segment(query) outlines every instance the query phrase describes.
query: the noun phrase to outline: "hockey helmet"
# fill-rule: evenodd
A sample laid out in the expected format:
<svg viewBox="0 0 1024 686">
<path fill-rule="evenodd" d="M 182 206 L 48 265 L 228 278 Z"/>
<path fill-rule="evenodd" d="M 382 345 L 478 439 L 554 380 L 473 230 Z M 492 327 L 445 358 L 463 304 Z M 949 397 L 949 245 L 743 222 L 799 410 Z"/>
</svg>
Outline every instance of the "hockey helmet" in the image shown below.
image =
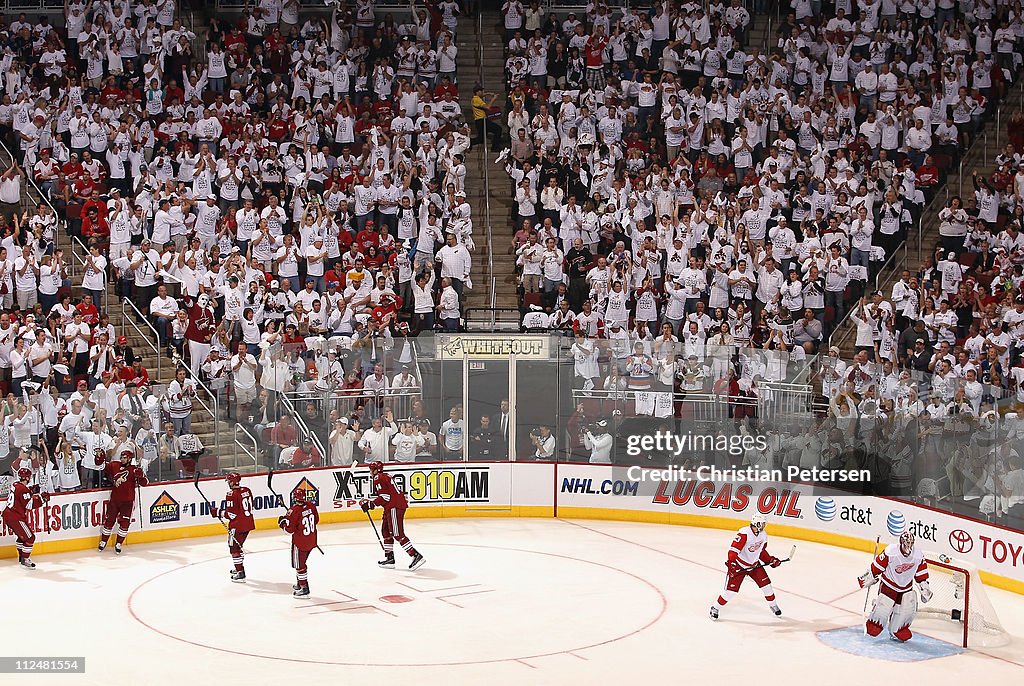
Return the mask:
<svg viewBox="0 0 1024 686">
<path fill-rule="evenodd" d="M 32 470 L 23 467 L 18 470 L 18 477 L 19 481 L 31 480 L 32 476 Z"/>
<path fill-rule="evenodd" d="M 382 462 L 378 461 L 372 461 L 367 465 L 371 474 L 375 474 L 383 472 L 384 467 Z"/>
<path fill-rule="evenodd" d="M 230 472 L 225 476 L 225 480 L 230 487 L 236 487 L 240 485 L 241 477 L 240 473 L 234 472 Z"/>
<path fill-rule="evenodd" d="M 297 503 L 301 502 L 305 502 L 307 498 L 307 493 L 305 489 L 301 488 L 295 488 L 292 493 L 292 497 L 293 501 Z"/>
<path fill-rule="evenodd" d="M 755 533 L 759 533 L 764 530 L 767 522 L 767 518 L 764 514 L 756 513 L 751 517 L 750 524 L 751 529 L 755 531 Z"/>
<path fill-rule="evenodd" d="M 122 462 L 134 460 L 135 456 L 134 450 L 126 449 L 121 451 L 120 458 Z"/>
<path fill-rule="evenodd" d="M 915 543 L 915 536 L 913 532 L 909 530 L 906 530 L 900 534 L 899 543 L 901 553 L 905 556 L 909 556 L 913 551 Z"/>
</svg>

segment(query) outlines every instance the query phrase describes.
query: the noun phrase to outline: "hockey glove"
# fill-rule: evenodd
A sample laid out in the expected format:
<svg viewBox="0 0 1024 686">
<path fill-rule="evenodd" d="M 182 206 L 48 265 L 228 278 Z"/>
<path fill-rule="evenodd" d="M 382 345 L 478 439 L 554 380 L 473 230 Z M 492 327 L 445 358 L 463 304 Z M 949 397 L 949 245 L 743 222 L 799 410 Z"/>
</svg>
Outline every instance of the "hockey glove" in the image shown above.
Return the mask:
<svg viewBox="0 0 1024 686">
<path fill-rule="evenodd" d="M 286 517 L 283 516 L 278 518 L 278 526 L 284 530 L 287 524 L 287 521 Z"/>
<path fill-rule="evenodd" d="M 43 502 L 48 503 L 50 499 L 51 495 L 47 492 L 43 492 L 40 496 L 43 501 Z M 929 596 L 930 598 L 931 594 L 929 591 Z"/>
<path fill-rule="evenodd" d="M 858 577 L 859 587 L 864 588 L 870 587 L 876 583 L 877 578 L 869 571 L 864 574 Z"/>
<path fill-rule="evenodd" d="M 729 560 L 726 562 L 726 566 L 729 573 L 736 575 L 740 574 L 744 571 L 741 566 L 737 561 L 733 560 Z"/>
<path fill-rule="evenodd" d="M 772 556 L 768 563 L 770 567 L 775 568 L 779 567 L 783 563 L 779 558 Z"/>
<path fill-rule="evenodd" d="M 364 512 L 368 512 L 370 508 L 369 507 L 369 501 L 365 499 L 361 499 L 359 503 L 360 507 Z"/>
<path fill-rule="evenodd" d="M 933 598 L 933 594 L 927 581 L 924 581 L 919 584 L 921 603 L 927 603 Z"/>
<path fill-rule="evenodd" d="M 210 513 L 213 518 L 217 518 L 218 516 L 218 509 L 216 505 L 212 504 L 210 506 Z"/>
</svg>

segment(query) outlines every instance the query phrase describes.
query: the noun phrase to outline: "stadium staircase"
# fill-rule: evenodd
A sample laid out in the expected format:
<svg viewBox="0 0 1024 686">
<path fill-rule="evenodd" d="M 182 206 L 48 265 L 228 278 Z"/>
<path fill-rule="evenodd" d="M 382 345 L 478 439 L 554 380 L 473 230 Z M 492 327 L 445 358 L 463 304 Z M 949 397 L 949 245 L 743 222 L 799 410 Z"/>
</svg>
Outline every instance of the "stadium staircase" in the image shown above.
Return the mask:
<svg viewBox="0 0 1024 686">
<path fill-rule="evenodd" d="M 480 330 L 493 328 L 492 307 L 509 312 L 514 330 L 518 330 L 515 259 L 510 252 L 514 230 L 512 220 L 513 196 L 510 183 L 503 166 L 495 163 L 497 153 L 490 150 L 489 144 L 481 142 L 473 146 L 467 157 L 467 197 L 473 209 L 475 249 L 471 274 L 474 287 L 467 295 L 468 329 Z M 504 110 L 505 92 L 503 41 L 503 25 L 500 13 L 493 9 L 483 9 L 477 16 L 469 17 L 460 24 L 456 42 L 459 50 L 458 79 L 462 109 L 467 120 L 472 123 L 472 99 L 474 85 L 481 84 L 485 91 L 499 93 L 494 105 Z M 508 143 L 507 130 L 503 136 L 503 146 Z"/>
<path fill-rule="evenodd" d="M 886 299 L 891 295 L 892 287 L 899 279 L 903 269 L 915 273 L 921 266 L 925 257 L 933 253 L 940 241 L 938 213 L 952 196 L 970 197 L 973 193 L 972 171 L 987 175 L 991 173 L 995 157 L 1008 142 L 1006 125 L 1012 115 L 1024 108 L 1024 76 L 1019 75 L 1017 81 L 1007 86 L 1007 92 L 995 111 L 988 119 L 960 160 L 952 162 L 946 170 L 944 183 L 939 185 L 922 213 L 920 225 L 915 225 L 909 233 L 905 247 L 879 271 L 873 283 L 873 290 L 879 290 Z M 852 322 L 847 321 L 833 333 L 832 343 L 840 347 L 842 357 L 853 356 L 856 329 Z"/>
</svg>

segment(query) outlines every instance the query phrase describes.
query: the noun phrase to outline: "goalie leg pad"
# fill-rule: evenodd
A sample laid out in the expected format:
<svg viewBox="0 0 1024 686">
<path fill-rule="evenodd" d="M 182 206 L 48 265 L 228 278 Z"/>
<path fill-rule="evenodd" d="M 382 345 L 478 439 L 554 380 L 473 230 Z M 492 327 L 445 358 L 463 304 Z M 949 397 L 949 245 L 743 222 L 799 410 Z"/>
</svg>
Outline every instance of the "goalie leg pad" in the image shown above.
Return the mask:
<svg viewBox="0 0 1024 686">
<path fill-rule="evenodd" d="M 908 640 L 912 635 L 909 628 L 916 615 L 918 608 L 918 602 L 917 595 L 913 590 L 903 593 L 891 616 L 889 627 L 890 632 L 898 639 L 902 641 Z"/>
<path fill-rule="evenodd" d="M 869 635 L 874 636 L 878 636 L 884 627 L 890 624 L 890 619 L 893 614 L 893 610 L 895 606 L 895 601 L 891 596 L 885 593 L 887 589 L 883 586 L 874 602 L 866 624 L 866 629 Z"/>
</svg>

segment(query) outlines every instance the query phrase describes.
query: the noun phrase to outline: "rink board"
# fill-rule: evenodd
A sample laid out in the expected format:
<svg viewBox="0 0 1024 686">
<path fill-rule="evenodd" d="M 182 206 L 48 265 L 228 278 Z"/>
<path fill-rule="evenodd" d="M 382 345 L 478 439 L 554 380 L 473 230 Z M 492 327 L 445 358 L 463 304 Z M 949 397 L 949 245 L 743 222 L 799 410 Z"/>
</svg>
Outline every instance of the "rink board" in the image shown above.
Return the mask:
<svg viewBox="0 0 1024 686">
<path fill-rule="evenodd" d="M 598 464 L 480 463 L 392 465 L 387 469 L 410 498 L 409 517 L 550 517 L 608 519 L 727 529 L 734 529 L 756 512 L 767 514 L 773 535 L 861 550 L 872 550 L 877 535 L 887 545 L 909 527 L 927 551 L 967 560 L 977 566 L 987 584 L 1024 594 L 1024 533 L 900 501 L 864 496 L 799 484 L 636 481 L 623 469 Z M 243 476 L 243 484 L 252 490 L 257 529 L 274 529 L 292 491 L 301 487 L 318 507 L 322 523 L 365 521 L 357 500 L 368 493 L 370 481 L 366 468 L 322 468 L 274 474 L 272 495 L 265 475 Z M 225 534 L 222 525 L 210 515 L 210 507 L 190 480 L 145 486 L 135 510 L 129 542 L 146 542 Z M 96 544 L 108 490 L 54 496 L 34 520 L 37 553 L 90 549 Z M 200 480 L 203 494 L 221 504 L 227 488 L 220 478 Z M 4 528 L 0 557 L 15 557 L 14 537 Z"/>
</svg>

